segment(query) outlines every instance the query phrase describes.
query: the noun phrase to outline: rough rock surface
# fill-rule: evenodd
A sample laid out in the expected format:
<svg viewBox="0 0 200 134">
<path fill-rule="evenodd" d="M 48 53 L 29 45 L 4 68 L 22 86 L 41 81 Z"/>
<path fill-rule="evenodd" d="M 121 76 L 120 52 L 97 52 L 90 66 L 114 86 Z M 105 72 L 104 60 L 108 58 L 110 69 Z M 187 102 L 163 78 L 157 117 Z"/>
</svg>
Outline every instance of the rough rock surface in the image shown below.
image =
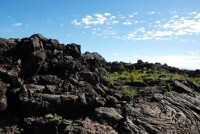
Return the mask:
<svg viewBox="0 0 200 134">
<path fill-rule="evenodd" d="M 7 86 L 6 84 L 0 81 L 0 111 L 4 111 L 6 109 L 7 105 L 7 100 L 6 96 Z"/>
<path fill-rule="evenodd" d="M 200 85 L 191 81 L 178 79 L 168 81 L 173 88 L 172 92 L 168 92 L 166 87 L 161 86 L 159 81 L 152 83 L 133 85 L 128 85 L 137 89 L 137 95 L 134 97 L 124 95 L 121 91 L 122 87 L 111 84 L 108 79 L 109 72 L 122 71 L 128 69 L 147 67 L 152 68 L 156 67 L 173 72 L 182 72 L 175 68 L 165 65 L 145 63 L 141 61 L 134 65 L 125 63 L 107 63 L 103 57 L 97 53 L 91 53 L 87 52 L 81 55 L 81 45 L 73 44 L 64 45 L 59 43 L 56 39 L 48 39 L 39 34 L 35 34 L 30 37 L 21 39 L 0 39 L 0 133 L 11 133 L 15 134 L 26 133 L 31 134 L 46 133 L 50 134 L 63 133 L 98 133 L 100 134 L 105 133 L 114 134 L 118 133 L 125 134 L 147 134 L 158 133 L 177 134 L 184 133 L 196 134 L 200 133 Z M 185 72 L 194 76 L 198 75 L 198 70 L 191 72 Z"/>
</svg>

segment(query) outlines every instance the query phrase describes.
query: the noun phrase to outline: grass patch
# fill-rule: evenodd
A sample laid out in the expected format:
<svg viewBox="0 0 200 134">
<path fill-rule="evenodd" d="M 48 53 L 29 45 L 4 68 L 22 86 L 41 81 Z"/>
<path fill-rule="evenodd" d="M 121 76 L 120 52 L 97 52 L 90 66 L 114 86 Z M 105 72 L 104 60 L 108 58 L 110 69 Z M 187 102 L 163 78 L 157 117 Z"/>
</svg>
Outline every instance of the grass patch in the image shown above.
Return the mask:
<svg viewBox="0 0 200 134">
<path fill-rule="evenodd" d="M 129 71 L 124 71 L 121 73 L 115 72 L 110 74 L 109 77 L 110 83 L 114 84 L 115 82 L 119 80 L 123 82 L 131 82 L 129 83 L 138 82 L 151 81 L 159 79 L 159 78 L 166 81 L 166 80 L 175 79 L 187 79 L 197 83 L 200 84 L 200 77 L 194 77 L 196 78 L 190 77 L 186 74 L 181 74 L 175 73 L 175 74 L 167 72 L 168 71 L 159 71 L 155 68 L 156 69 L 147 69 L 145 66 L 143 69 L 139 70 L 133 69 L 135 70 Z M 163 82 L 164 85 L 167 86 L 166 83 Z"/>
<path fill-rule="evenodd" d="M 127 96 L 133 97 L 137 95 L 137 91 L 135 89 L 123 88 L 122 90 L 122 94 L 126 95 Z"/>
</svg>

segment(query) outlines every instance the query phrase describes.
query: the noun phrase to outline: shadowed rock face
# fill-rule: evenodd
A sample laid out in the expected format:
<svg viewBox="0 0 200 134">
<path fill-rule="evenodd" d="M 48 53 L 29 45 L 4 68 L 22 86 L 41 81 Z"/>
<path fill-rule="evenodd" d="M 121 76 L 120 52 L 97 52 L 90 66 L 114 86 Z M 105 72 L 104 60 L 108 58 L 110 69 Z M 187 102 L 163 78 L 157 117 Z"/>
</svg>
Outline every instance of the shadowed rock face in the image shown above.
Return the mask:
<svg viewBox="0 0 200 134">
<path fill-rule="evenodd" d="M 53 39 L 48 39 L 39 34 L 35 34 L 28 38 L 18 39 L 0 39 L 0 133 L 27 133 L 31 134 L 46 133 L 50 134 L 63 133 L 105 133 L 114 134 L 119 133 L 124 134 L 167 133 L 171 134 L 188 133 L 195 134 L 200 133 L 200 86 L 196 83 L 186 80 L 170 80 L 169 83 L 173 87 L 173 91 L 167 93 L 167 89 L 161 85 L 159 81 L 149 84 L 127 85 L 133 88 L 137 88 L 137 96 L 131 97 L 122 94 L 121 90 L 125 85 L 120 85 L 116 86 L 109 83 L 108 77 L 109 71 L 122 71 L 128 69 L 133 69 L 133 65 L 125 63 L 107 63 L 103 57 L 97 53 L 91 53 L 87 52 L 81 55 L 81 45 L 73 44 L 64 45 Z M 158 66 L 162 69 L 173 71 L 177 71 L 177 69 L 166 65 L 162 66 L 158 64 L 149 64 L 138 62 L 136 68 L 143 68 L 145 64 L 151 67 Z M 191 75 L 196 75 L 193 71 Z"/>
</svg>

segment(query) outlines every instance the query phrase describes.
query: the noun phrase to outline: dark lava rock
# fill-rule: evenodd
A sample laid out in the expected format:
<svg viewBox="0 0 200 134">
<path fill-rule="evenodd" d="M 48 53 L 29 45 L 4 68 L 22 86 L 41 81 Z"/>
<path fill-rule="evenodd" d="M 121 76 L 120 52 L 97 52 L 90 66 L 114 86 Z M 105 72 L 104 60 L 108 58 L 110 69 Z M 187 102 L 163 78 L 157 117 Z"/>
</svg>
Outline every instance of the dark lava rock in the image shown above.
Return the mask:
<svg viewBox="0 0 200 134">
<path fill-rule="evenodd" d="M 118 125 L 121 120 L 122 122 L 123 117 L 117 110 L 113 108 L 104 107 L 100 107 L 95 109 L 95 114 L 96 118 L 102 122 L 102 123 L 106 123 L 112 126 L 116 127 L 116 125 Z"/>
<path fill-rule="evenodd" d="M 34 36 L 34 35 L 29 38 L 23 38 L 19 44 L 18 43 L 16 49 L 15 47 L 16 53 L 16 57 L 23 59 L 24 58 L 33 52 L 38 50 L 42 50 L 43 48 L 43 43 L 39 40 L 41 39 L 36 36 L 36 35 Z"/>
<path fill-rule="evenodd" d="M 24 121 L 25 126 L 24 128 L 24 132 L 26 133 L 33 134 L 37 134 L 39 133 L 44 134 L 48 133 L 49 134 L 54 134 L 58 133 L 67 134 L 89 133 L 96 134 L 106 133 L 113 134 L 117 134 L 117 133 L 112 127 L 98 123 L 93 121 L 89 118 L 87 118 L 83 120 L 69 120 L 63 119 L 55 120 L 53 116 L 54 115 L 48 115 L 45 117 L 33 117 L 25 118 Z"/>
<path fill-rule="evenodd" d="M 24 67 L 23 72 L 24 76 L 26 77 L 33 76 L 37 75 L 40 70 L 42 67 L 46 58 L 46 54 L 45 51 L 41 50 L 37 50 L 39 51 L 36 51 L 29 55 L 26 59 L 23 64 L 24 64 L 23 69 Z"/>
<path fill-rule="evenodd" d="M 70 55 L 75 58 L 79 58 L 81 56 L 81 52 L 80 47 L 81 49 L 80 45 L 74 44 L 68 44 L 66 47 L 66 48 L 64 52 L 69 55 Z"/>
<path fill-rule="evenodd" d="M 5 110 L 7 106 L 7 100 L 6 96 L 7 86 L 6 84 L 0 81 L 0 112 Z"/>
<path fill-rule="evenodd" d="M 13 133 L 15 134 L 26 133 L 32 134 L 45 133 L 51 134 L 64 133 L 107 133 L 112 134 L 121 133 L 132 134 L 136 133 L 141 134 L 152 134 L 171 133 L 175 134 L 186 133 L 195 134 L 200 133 L 200 85 L 189 80 L 181 79 L 167 81 L 172 87 L 172 91 L 168 92 L 167 87 L 160 84 L 161 80 L 150 81 L 146 80 L 140 83 L 120 83 L 117 85 L 110 84 L 108 76 L 110 72 L 119 72 L 145 68 L 163 70 L 173 73 L 185 73 L 195 77 L 199 71 L 190 71 L 182 70 L 157 63 L 155 64 L 139 61 L 134 64 L 119 62 L 107 63 L 105 59 L 98 53 L 92 53 L 88 52 L 81 54 L 80 45 L 74 44 L 65 45 L 54 39 L 48 39 L 39 34 L 35 34 L 30 37 L 21 39 L 4 39 L 0 38 L 0 133 Z M 121 92 L 124 87 L 137 90 L 137 96 L 128 96 Z"/>
</svg>

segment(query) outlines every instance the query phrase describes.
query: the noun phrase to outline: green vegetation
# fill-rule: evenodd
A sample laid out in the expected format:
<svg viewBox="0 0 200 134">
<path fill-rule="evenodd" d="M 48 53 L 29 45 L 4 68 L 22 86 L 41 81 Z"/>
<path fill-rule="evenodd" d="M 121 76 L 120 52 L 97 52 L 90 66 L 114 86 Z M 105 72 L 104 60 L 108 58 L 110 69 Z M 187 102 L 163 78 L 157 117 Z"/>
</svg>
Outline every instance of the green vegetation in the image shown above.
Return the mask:
<svg viewBox="0 0 200 134">
<path fill-rule="evenodd" d="M 173 88 L 169 83 L 166 85 L 166 87 L 168 92 L 171 92 Z"/>
<path fill-rule="evenodd" d="M 181 74 L 175 73 L 175 74 L 167 72 L 168 71 L 158 71 L 157 68 L 151 69 L 147 69 L 145 66 L 143 69 L 139 70 L 134 69 L 133 71 L 124 71 L 120 73 L 115 72 L 110 74 L 109 77 L 110 82 L 113 84 L 117 81 L 132 83 L 137 82 L 142 82 L 146 81 L 157 80 L 159 77 L 162 81 L 162 83 L 160 84 L 167 85 L 166 80 L 175 79 L 187 79 L 195 82 L 200 84 L 200 77 L 195 77 L 197 78 L 190 77 L 186 74 Z"/>
<path fill-rule="evenodd" d="M 193 81 L 200 84 L 200 78 L 199 77 L 197 78 L 193 78 Z"/>
<path fill-rule="evenodd" d="M 58 121 L 62 119 L 63 118 L 55 113 L 53 117 L 53 120 Z"/>
<path fill-rule="evenodd" d="M 110 83 L 114 84 L 114 83 L 118 78 L 119 80 L 119 74 L 116 72 L 113 73 L 109 75 L 109 79 Z"/>
<path fill-rule="evenodd" d="M 123 94 L 127 96 L 133 97 L 137 95 L 137 93 L 135 89 L 124 88 L 123 90 L 122 88 L 122 94 Z"/>
<path fill-rule="evenodd" d="M 116 80 L 122 80 L 126 82 L 143 82 L 145 80 L 156 80 L 158 77 L 157 71 L 154 70 L 153 73 L 151 69 L 144 68 L 143 70 L 135 70 L 135 69 L 132 71 L 124 71 L 121 73 L 119 73 L 115 72 L 109 75 L 110 82 L 113 84 Z"/>
</svg>

